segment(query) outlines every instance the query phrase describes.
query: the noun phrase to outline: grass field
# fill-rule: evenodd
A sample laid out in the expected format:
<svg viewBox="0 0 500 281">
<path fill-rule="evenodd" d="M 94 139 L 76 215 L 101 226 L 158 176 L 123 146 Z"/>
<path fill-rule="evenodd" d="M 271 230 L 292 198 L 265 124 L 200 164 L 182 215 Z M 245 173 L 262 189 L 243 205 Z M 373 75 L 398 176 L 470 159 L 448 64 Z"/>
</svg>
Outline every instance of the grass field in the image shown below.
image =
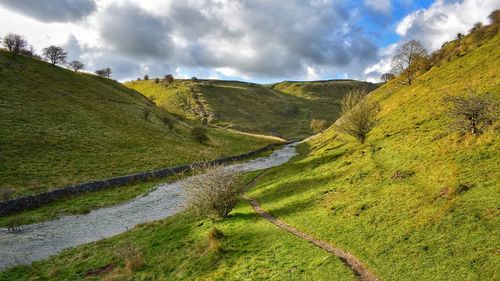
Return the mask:
<svg viewBox="0 0 500 281">
<path fill-rule="evenodd" d="M 500 67 L 491 61 L 500 61 L 500 36 L 479 47 L 422 75 L 411 87 L 403 87 L 390 83 L 376 90 L 372 96 L 382 104 L 379 123 L 363 146 L 350 137 L 337 134 L 332 128 L 300 146 L 301 156 L 294 161 L 274 169 L 250 192 L 250 196 L 258 199 L 266 210 L 296 227 L 324 239 L 353 253 L 367 263 L 382 280 L 495 280 L 499 278 L 500 257 L 498 250 L 500 239 L 500 213 L 498 207 L 500 200 L 500 155 L 498 123 L 480 137 L 462 136 L 450 131 L 443 99 L 445 95 L 464 95 L 470 85 L 480 93 L 500 100 Z"/>
<path fill-rule="evenodd" d="M 241 202 L 228 220 L 216 222 L 199 221 L 188 213 L 182 213 L 168 219 L 143 225 L 123 234 L 69 250 L 47 261 L 37 262 L 30 266 L 21 266 L 0 273 L 0 280 L 31 280 L 35 279 L 50 280 L 127 280 L 132 277 L 136 280 L 245 280 L 249 278 L 253 280 L 329 280 L 356 280 L 351 271 L 343 265 L 341 261 L 304 241 L 275 227 L 255 214 L 248 203 Z M 144 266 L 134 270 L 127 270 L 125 258 L 118 250 L 123 245 L 132 245 L 141 253 Z M 208 238 L 209 233 L 214 227 L 221 231 L 224 236 L 214 239 Z M 91 271 L 111 265 L 112 270 L 89 276 Z"/>
<path fill-rule="evenodd" d="M 146 97 L 112 80 L 81 73 L 77 73 L 20 55 L 13 61 L 7 53 L 0 51 L 0 159 L 0 188 L 2 194 L 9 193 L 10 197 L 35 193 L 73 183 L 127 174 L 180 164 L 186 164 L 199 159 L 209 159 L 238 154 L 262 147 L 276 140 L 243 135 L 219 129 L 209 129 L 210 140 L 205 144 L 200 144 L 190 137 L 189 127 L 179 121 L 170 132 L 161 120 L 165 116 L 172 118 L 171 115 L 157 107 Z"/>
<path fill-rule="evenodd" d="M 297 228 L 346 250 L 358 257 L 382 280 L 500 280 L 500 255 L 498 249 L 500 242 L 500 173 L 499 120 L 480 136 L 462 135 L 450 130 L 448 108 L 443 98 L 448 95 L 461 96 L 470 88 L 499 101 L 500 93 L 500 35 L 483 44 L 438 65 L 416 79 L 411 86 L 402 86 L 392 81 L 375 90 L 370 96 L 381 104 L 378 124 L 364 144 L 359 144 L 351 137 L 339 134 L 331 128 L 299 145 L 299 155 L 284 165 L 270 169 L 247 194 L 256 198 L 267 211 Z M 142 225 L 121 235 L 68 250 L 50 259 L 0 272 L 0 280 L 75 280 L 90 279 L 119 280 L 123 279 L 212 280 L 270 279 L 275 280 L 355 280 L 353 274 L 339 260 L 296 237 L 284 232 L 257 216 L 243 200 L 227 219 L 215 222 L 201 221 L 186 212 L 167 219 Z M 138 267 L 133 267 L 123 254 L 123 244 L 135 249 Z M 211 235 L 215 226 L 224 235 Z"/>
<path fill-rule="evenodd" d="M 372 90 L 377 86 L 370 83 L 351 80 L 346 80 L 322 82 L 284 82 L 273 85 L 265 86 L 257 84 L 234 81 L 206 80 L 193 81 L 189 80 L 176 80 L 173 84 L 157 83 L 151 79 L 147 81 L 132 81 L 125 84 L 125 85 L 142 93 L 155 102 L 159 106 L 184 118 L 195 120 L 207 115 L 211 124 L 232 128 L 247 132 L 275 135 L 287 138 L 303 138 L 311 135 L 310 121 L 314 118 L 323 119 L 331 123 L 338 117 L 339 109 L 339 102 L 345 93 L 351 89 L 363 87 Z M 179 101 L 180 97 L 184 97 L 184 103 Z M 186 100 L 189 105 L 185 106 Z"/>
</svg>

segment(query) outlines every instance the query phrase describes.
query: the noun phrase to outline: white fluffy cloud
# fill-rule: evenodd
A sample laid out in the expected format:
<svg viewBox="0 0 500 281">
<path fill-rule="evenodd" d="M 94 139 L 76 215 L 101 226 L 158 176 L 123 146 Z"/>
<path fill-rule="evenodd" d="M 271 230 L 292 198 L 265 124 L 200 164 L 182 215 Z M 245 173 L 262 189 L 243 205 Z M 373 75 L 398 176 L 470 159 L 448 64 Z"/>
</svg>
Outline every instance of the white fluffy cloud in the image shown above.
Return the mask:
<svg viewBox="0 0 500 281">
<path fill-rule="evenodd" d="M 497 0 L 474 0 L 452 1 L 438 0 L 426 9 L 422 9 L 410 14 L 400 21 L 396 28 L 396 32 L 400 35 L 403 41 L 414 39 L 421 41 L 424 46 L 431 50 L 437 50 L 446 41 L 453 39 L 458 32 L 467 33 L 474 23 L 479 22 L 487 23 L 489 14 L 494 10 L 500 8 L 500 2 Z"/>
<path fill-rule="evenodd" d="M 370 37 L 357 26 L 347 2 L 332 0 L 251 0 L 235 0 L 173 1 L 105 0 L 97 1 L 97 6 L 85 13 L 85 21 L 61 23 L 57 30 L 50 31 L 55 24 L 45 24 L 45 29 L 32 24 L 21 32 L 14 22 L 29 22 L 47 16 L 42 7 L 35 12 L 27 5 L 18 5 L 14 8 L 11 0 L 0 0 L 5 10 L 0 9 L 0 27 L 3 14 L 11 18 L 8 31 L 0 28 L 0 32 L 19 32 L 23 34 L 40 49 L 49 44 L 61 44 L 61 37 L 69 38 L 67 45 L 76 51 L 71 56 L 80 58 L 89 67 L 109 63 L 114 70 L 114 77 L 121 80 L 142 76 L 147 69 L 150 76 L 162 75 L 178 67 L 194 75 L 190 69 L 205 69 L 202 74 L 213 73 L 257 80 L 290 79 L 306 79 L 310 77 L 332 76 L 338 73 L 346 73 L 351 77 L 357 76 L 369 64 L 373 63 L 377 49 Z M 93 3 L 93 0 L 46 0 L 43 4 L 66 3 Z M 74 6 L 61 6 L 64 15 L 74 12 Z M 16 15 L 9 13 L 15 10 Z"/>
<path fill-rule="evenodd" d="M 0 0 L 0 35 L 10 32 L 23 34 L 38 50 L 50 44 L 64 45 L 68 50 L 71 58 L 83 60 L 89 70 L 110 65 L 116 78 L 121 80 L 138 78 L 148 73 L 151 77 L 172 73 L 177 69 L 182 69 L 182 75 L 228 77 L 265 81 L 287 79 L 337 78 L 346 75 L 350 78 L 374 80 L 387 70 L 393 52 L 400 43 L 412 39 L 418 39 L 431 50 L 438 48 L 445 41 L 454 37 L 457 32 L 466 32 L 476 21 L 485 21 L 489 13 L 500 5 L 499 0 L 476 0 L 450 1 L 438 0 L 427 9 L 422 9 L 410 14 L 396 24 L 394 32 L 402 38 L 397 44 L 389 46 L 378 46 L 374 43 L 379 33 L 365 30 L 357 24 L 368 24 L 359 22 L 360 11 L 375 11 L 365 19 L 387 23 L 395 9 L 390 0 L 360 0 L 356 2 L 341 0 L 170 0 L 166 1 L 148 0 L 15 0 Z M 365 4 L 360 9 L 359 3 Z"/>
<path fill-rule="evenodd" d="M 364 70 L 364 74 L 367 79 L 372 81 L 377 79 L 384 73 L 389 71 L 391 59 L 398 47 L 405 42 L 414 39 L 418 40 L 430 51 L 434 51 L 440 48 L 444 42 L 454 39 L 459 32 L 466 34 L 473 24 L 477 22 L 488 23 L 488 17 L 492 11 L 500 8 L 500 2 L 496 0 L 474 0 L 452 1 L 438 0 L 426 9 L 420 9 L 404 17 L 396 26 L 395 31 L 401 38 L 397 43 L 381 49 L 378 54 L 379 60 L 376 64 L 371 65 Z"/>
</svg>

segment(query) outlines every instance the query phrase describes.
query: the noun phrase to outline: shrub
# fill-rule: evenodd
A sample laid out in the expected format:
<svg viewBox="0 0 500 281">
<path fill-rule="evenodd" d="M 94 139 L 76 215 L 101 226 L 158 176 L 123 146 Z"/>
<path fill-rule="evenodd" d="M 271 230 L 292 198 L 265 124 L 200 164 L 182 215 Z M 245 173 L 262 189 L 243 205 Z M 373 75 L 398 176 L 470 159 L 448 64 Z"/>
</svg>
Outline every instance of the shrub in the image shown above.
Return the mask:
<svg viewBox="0 0 500 281">
<path fill-rule="evenodd" d="M 143 109 L 143 113 L 145 121 L 146 120 L 148 120 L 151 113 L 151 112 L 148 108 L 144 108 L 146 109 Z"/>
<path fill-rule="evenodd" d="M 187 203 L 188 208 L 192 209 L 198 216 L 211 219 L 222 218 L 226 218 L 234 207 L 238 201 L 240 196 L 244 189 L 244 185 L 242 179 L 242 175 L 226 169 L 222 166 L 206 162 L 192 167 L 196 175 L 188 178 L 183 183 L 183 187 L 186 191 Z"/>
<path fill-rule="evenodd" d="M 140 269 L 144 267 L 145 264 L 143 258 L 142 252 L 141 250 L 130 243 L 128 243 L 117 247 L 115 251 L 117 255 L 125 261 L 125 266 L 128 271 L 132 272 Z"/>
<path fill-rule="evenodd" d="M 167 84 L 170 84 L 174 82 L 174 78 L 172 74 L 169 74 L 165 75 L 164 79 Z"/>
<path fill-rule="evenodd" d="M 105 67 L 107 68 L 100 69 L 95 71 L 95 72 L 98 76 L 103 77 L 110 78 L 111 76 L 112 71 L 111 70 L 109 67 Z"/>
<path fill-rule="evenodd" d="M 310 124 L 310 126 L 314 133 L 319 133 L 326 129 L 328 127 L 327 124 L 326 120 L 314 119 L 313 119 Z"/>
<path fill-rule="evenodd" d="M 193 82 L 197 82 L 198 80 L 198 78 L 193 76 L 192 78 L 191 76 L 191 81 Z"/>
<path fill-rule="evenodd" d="M 200 143 L 201 143 L 208 140 L 207 130 L 203 127 L 196 126 L 191 129 L 191 135 L 193 138 L 194 139 Z"/>
<path fill-rule="evenodd" d="M 170 132 L 171 131 L 172 131 L 174 127 L 175 123 L 174 125 L 174 120 L 173 120 L 170 118 L 166 116 L 165 115 L 162 119 L 163 123 L 166 125 Z"/>
<path fill-rule="evenodd" d="M 445 102 L 451 103 L 451 107 L 449 110 L 448 114 L 452 121 L 451 124 L 454 129 L 462 133 L 468 132 L 474 135 L 479 135 L 489 126 L 495 121 L 498 114 L 498 103 L 486 95 L 480 96 L 469 90 L 468 95 L 464 97 L 456 96 L 449 96 L 445 97 Z"/>
<path fill-rule="evenodd" d="M 462 194 L 468 191 L 472 188 L 472 185 L 467 183 L 461 183 L 460 185 L 459 183 L 455 190 L 455 193 L 458 195 Z"/>
<path fill-rule="evenodd" d="M 342 100 L 342 112 L 340 117 L 335 124 L 336 129 L 341 132 L 355 137 L 360 143 L 364 143 L 365 140 L 368 134 L 376 125 L 376 116 L 380 109 L 379 103 L 369 100 L 366 96 L 366 91 L 362 90 L 355 90 L 348 93 Z"/>
<path fill-rule="evenodd" d="M 154 81 L 155 84 L 157 84 L 161 81 L 160 80 L 159 78 L 155 78 Z"/>
<path fill-rule="evenodd" d="M 143 81 L 148 81 L 149 80 L 149 76 L 148 75 L 144 75 L 143 79 L 145 80 Z"/>
</svg>

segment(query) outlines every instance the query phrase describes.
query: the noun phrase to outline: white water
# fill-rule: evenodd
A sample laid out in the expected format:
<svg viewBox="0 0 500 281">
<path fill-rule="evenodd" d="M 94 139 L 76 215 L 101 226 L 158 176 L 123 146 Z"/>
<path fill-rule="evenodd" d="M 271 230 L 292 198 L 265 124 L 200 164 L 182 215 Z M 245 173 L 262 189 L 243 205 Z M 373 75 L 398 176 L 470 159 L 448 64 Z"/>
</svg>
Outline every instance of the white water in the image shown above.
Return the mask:
<svg viewBox="0 0 500 281">
<path fill-rule="evenodd" d="M 66 249 L 122 233 L 139 224 L 146 222 L 165 218 L 181 211 L 184 200 L 180 180 L 172 183 L 159 185 L 155 190 L 145 195 L 119 205 L 93 210 L 89 214 L 65 216 L 55 220 L 23 226 L 21 232 L 10 232 L 5 229 L 0 229 L 0 270 L 16 265 L 30 263 L 37 260 L 45 259 Z M 296 155 L 295 144 L 290 144 L 274 152 L 270 156 L 251 160 L 245 163 L 229 165 L 227 169 L 246 172 L 265 169 L 283 164 Z"/>
</svg>

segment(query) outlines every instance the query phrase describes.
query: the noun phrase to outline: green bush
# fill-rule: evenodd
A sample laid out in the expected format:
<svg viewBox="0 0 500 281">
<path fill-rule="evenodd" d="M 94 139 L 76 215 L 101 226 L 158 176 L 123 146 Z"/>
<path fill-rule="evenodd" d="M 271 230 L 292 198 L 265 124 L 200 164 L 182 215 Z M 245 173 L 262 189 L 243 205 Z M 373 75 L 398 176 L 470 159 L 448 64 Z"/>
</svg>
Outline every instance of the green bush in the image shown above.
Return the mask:
<svg viewBox="0 0 500 281">
<path fill-rule="evenodd" d="M 207 130 L 203 127 L 196 126 L 191 129 L 191 136 L 192 136 L 194 140 L 198 141 L 199 143 L 203 143 L 203 142 L 208 140 Z"/>
</svg>

